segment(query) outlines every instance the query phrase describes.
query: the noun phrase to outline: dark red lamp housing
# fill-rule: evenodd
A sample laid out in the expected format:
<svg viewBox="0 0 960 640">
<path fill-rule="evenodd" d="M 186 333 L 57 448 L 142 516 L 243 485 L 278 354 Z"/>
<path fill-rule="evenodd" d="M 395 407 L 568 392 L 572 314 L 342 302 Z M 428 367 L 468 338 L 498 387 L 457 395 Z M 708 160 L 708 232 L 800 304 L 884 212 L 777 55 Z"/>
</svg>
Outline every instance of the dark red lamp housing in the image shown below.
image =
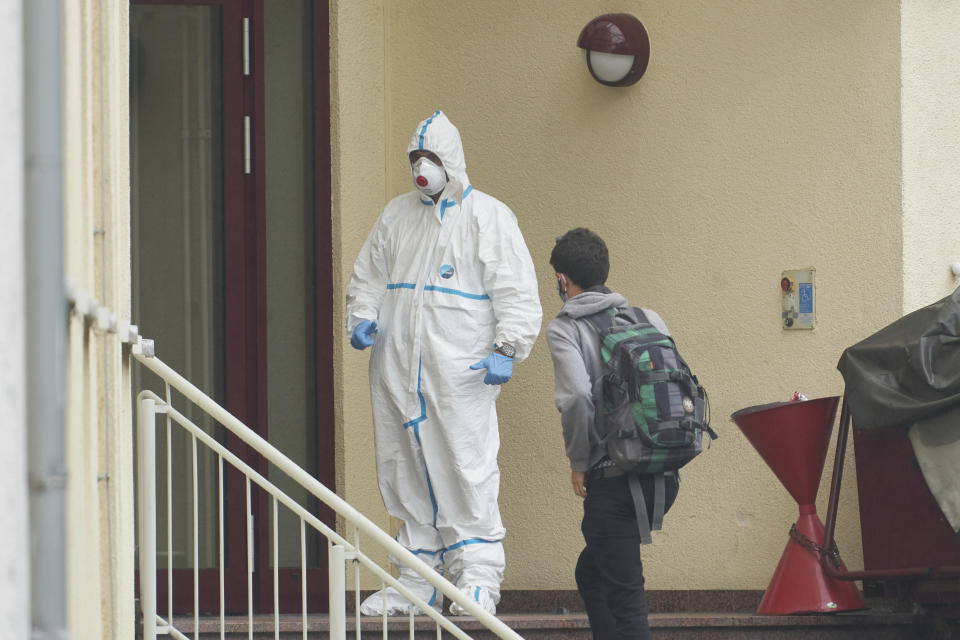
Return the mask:
<svg viewBox="0 0 960 640">
<path fill-rule="evenodd" d="M 649 62 L 650 46 L 648 34 L 642 23 L 633 15 L 622 13 L 602 15 L 590 21 L 582 30 L 577 41 L 577 46 L 583 49 L 583 57 L 589 71 L 596 80 L 604 85 L 621 87 L 635 84 L 643 75 Z"/>
</svg>

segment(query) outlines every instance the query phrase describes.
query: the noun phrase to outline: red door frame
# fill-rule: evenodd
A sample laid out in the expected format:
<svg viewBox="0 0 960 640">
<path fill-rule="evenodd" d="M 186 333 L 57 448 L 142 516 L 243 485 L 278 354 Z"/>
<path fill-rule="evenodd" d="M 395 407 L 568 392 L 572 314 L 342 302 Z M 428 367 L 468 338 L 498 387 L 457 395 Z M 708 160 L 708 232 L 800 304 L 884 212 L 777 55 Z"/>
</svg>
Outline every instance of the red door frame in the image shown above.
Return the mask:
<svg viewBox="0 0 960 640">
<path fill-rule="evenodd" d="M 316 380 L 317 477 L 326 487 L 335 487 L 334 453 L 332 271 L 332 244 L 330 200 L 329 77 L 329 0 L 312 0 L 313 25 L 312 54 L 314 149 L 314 198 L 315 254 Z M 253 172 L 256 177 L 256 262 L 258 377 L 265 382 L 258 387 L 258 434 L 269 440 L 269 430 L 266 375 L 267 353 L 266 322 L 267 300 L 266 271 L 266 172 L 255 151 L 266 145 L 265 117 L 254 118 Z M 258 575 L 255 585 L 255 610 L 273 611 L 273 571 L 269 564 L 271 555 L 269 527 L 272 520 L 270 497 L 260 490 L 255 508 L 256 530 L 255 553 Z M 265 114 L 264 0 L 245 0 L 252 10 L 251 86 L 247 87 L 247 97 L 254 105 L 254 114 Z M 307 569 L 308 600 L 307 605 L 309 612 L 326 611 L 329 603 L 327 557 L 324 547 L 318 553 L 318 568 Z M 279 605 L 281 613 L 296 613 L 302 611 L 300 569 L 282 568 L 278 572 Z M 321 503 L 318 515 L 327 524 L 335 525 L 335 514 Z M 267 478 L 270 466 L 261 456 L 256 456 L 256 470 Z"/>
<path fill-rule="evenodd" d="M 224 255 L 249 255 L 248 240 L 240 231 L 253 209 L 237 183 L 243 179 L 243 109 L 238 107 L 242 101 L 242 8 L 239 3 L 222 0 L 131 0 L 131 4 L 158 5 L 220 5 L 221 12 L 222 46 L 223 161 Z M 244 345 L 253 344 L 251 323 L 246 322 L 247 313 L 230 313 L 230 310 L 250 308 L 253 291 L 237 268 L 253 260 L 235 260 L 231 258 L 225 264 L 225 306 L 232 321 L 225 328 L 225 403 L 229 411 L 249 425 L 254 414 L 246 389 L 256 384 L 245 367 L 237 365 L 248 360 Z M 246 602 L 246 527 L 243 511 L 227 508 L 224 541 L 225 546 L 224 589 L 227 603 Z M 219 569 L 202 569 L 197 572 L 200 611 L 219 611 Z M 173 569 L 173 612 L 193 611 L 193 569 Z M 224 505 L 245 504 L 245 485 L 242 475 L 226 464 Z M 167 570 L 158 570 L 158 611 L 163 615 L 170 609 L 167 600 Z M 233 452 L 241 451 L 242 441 L 228 432 L 226 446 Z"/>
<path fill-rule="evenodd" d="M 330 84 L 329 35 L 329 0 L 313 0 L 314 116 L 314 194 L 316 241 L 315 245 L 316 281 L 317 355 L 316 359 L 318 442 L 318 479 L 329 488 L 335 488 L 335 440 L 334 379 L 333 252 L 331 194 Z M 334 512 L 326 507 L 322 512 L 324 522 L 335 523 Z"/>
<path fill-rule="evenodd" d="M 265 439 L 269 439 L 267 406 L 266 269 L 265 223 L 266 219 L 265 168 L 258 150 L 265 149 L 265 98 L 263 28 L 263 0 L 130 0 L 132 4 L 180 5 L 212 5 L 222 7 L 223 120 L 225 292 L 226 408 Z M 329 70 L 329 0 L 313 0 L 314 174 L 315 247 L 317 476 L 327 487 L 335 487 L 334 456 L 332 269 L 332 238 L 330 202 Z M 225 545 L 228 549 L 224 583 L 227 613 L 247 612 L 247 527 L 243 510 L 235 507 L 247 503 L 243 476 L 228 466 L 225 504 L 235 506 L 226 510 Z M 273 610 L 273 571 L 270 567 L 270 499 L 254 486 L 251 506 L 255 522 L 253 602 L 255 612 Z M 328 603 L 326 553 L 320 548 L 318 568 L 308 570 L 308 611 L 325 611 Z M 282 612 L 299 612 L 301 608 L 299 569 L 280 569 L 280 607 Z M 198 572 L 200 611 L 219 611 L 219 569 L 203 569 Z M 174 613 L 193 610 L 193 569 L 174 570 Z M 230 433 L 226 445 L 265 477 L 269 474 L 267 462 Z M 243 116 L 252 118 L 251 174 L 244 174 Z M 243 17 L 250 17 L 250 76 L 243 76 Z M 167 571 L 158 571 L 158 611 L 167 612 Z M 336 522 L 332 511 L 322 506 L 318 516 L 326 523 Z"/>
</svg>

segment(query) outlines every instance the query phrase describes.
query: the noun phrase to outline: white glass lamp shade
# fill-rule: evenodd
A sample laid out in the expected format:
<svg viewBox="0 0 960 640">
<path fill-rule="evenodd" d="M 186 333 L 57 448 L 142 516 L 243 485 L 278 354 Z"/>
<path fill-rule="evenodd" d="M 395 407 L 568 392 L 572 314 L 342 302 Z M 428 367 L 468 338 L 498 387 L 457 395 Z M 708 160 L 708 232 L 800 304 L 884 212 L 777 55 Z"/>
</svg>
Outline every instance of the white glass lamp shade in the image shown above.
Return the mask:
<svg viewBox="0 0 960 640">
<path fill-rule="evenodd" d="M 610 83 L 617 83 L 626 77 L 633 67 L 635 59 L 634 55 L 607 53 L 582 49 L 584 62 L 598 80 Z"/>
</svg>

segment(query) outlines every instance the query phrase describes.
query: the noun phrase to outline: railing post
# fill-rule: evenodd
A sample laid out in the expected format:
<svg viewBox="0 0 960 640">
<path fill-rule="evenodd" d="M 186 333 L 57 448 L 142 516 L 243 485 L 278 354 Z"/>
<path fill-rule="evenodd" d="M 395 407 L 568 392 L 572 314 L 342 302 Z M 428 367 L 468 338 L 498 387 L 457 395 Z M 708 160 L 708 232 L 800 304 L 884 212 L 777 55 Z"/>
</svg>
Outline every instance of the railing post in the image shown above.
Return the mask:
<svg viewBox="0 0 960 640">
<path fill-rule="evenodd" d="M 155 450 L 155 421 L 156 409 L 154 399 L 143 397 L 138 400 L 137 458 L 138 478 L 138 501 L 140 594 L 142 617 L 143 640 L 156 640 L 157 612 L 156 589 L 157 572 L 156 567 L 156 503 Z"/>
<path fill-rule="evenodd" d="M 331 640 L 346 640 L 346 603 L 345 580 L 346 571 L 345 558 L 345 549 L 340 545 L 331 545 L 329 553 L 329 627 Z"/>
</svg>

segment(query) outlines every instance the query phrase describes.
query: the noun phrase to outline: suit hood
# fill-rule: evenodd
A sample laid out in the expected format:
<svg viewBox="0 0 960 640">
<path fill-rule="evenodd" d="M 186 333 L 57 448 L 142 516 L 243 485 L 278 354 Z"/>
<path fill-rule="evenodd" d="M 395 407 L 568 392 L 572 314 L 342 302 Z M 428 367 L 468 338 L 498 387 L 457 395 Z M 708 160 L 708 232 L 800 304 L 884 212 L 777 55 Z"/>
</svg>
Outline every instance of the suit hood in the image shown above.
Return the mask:
<svg viewBox="0 0 960 640">
<path fill-rule="evenodd" d="M 458 130 L 442 111 L 438 110 L 417 125 L 407 149 L 407 154 L 417 150 L 425 150 L 434 153 L 441 161 L 451 181 L 457 181 L 465 190 L 470 184 L 466 171 L 466 164 L 460 135 Z"/>
</svg>

